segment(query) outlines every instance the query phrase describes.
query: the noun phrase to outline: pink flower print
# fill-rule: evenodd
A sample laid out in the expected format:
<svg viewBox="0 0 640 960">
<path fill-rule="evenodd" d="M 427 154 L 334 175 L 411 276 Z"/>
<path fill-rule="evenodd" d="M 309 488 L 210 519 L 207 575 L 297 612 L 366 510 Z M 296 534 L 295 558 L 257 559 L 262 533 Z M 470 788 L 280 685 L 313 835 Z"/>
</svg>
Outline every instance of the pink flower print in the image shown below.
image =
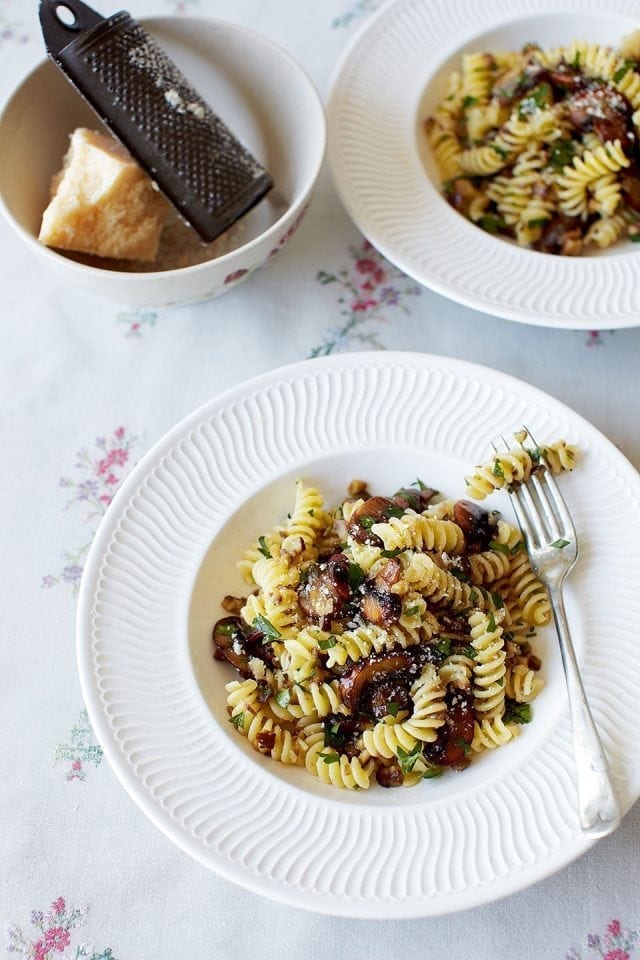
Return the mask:
<svg viewBox="0 0 640 960">
<path fill-rule="evenodd" d="M 44 943 L 47 951 L 54 950 L 58 952 L 63 952 L 70 942 L 71 938 L 68 931 L 61 927 L 49 928 L 45 933 Z"/>
<path fill-rule="evenodd" d="M 60 897 L 52 903 L 52 909 L 56 914 L 60 914 L 64 912 L 66 906 L 65 901 L 62 897 Z"/>
<path fill-rule="evenodd" d="M 114 431 L 114 435 L 116 439 L 121 439 L 124 437 L 125 433 L 125 428 L 121 426 Z"/>
<path fill-rule="evenodd" d="M 107 506 L 109 506 L 110 505 L 112 501 L 112 497 L 106 494 L 104 494 L 99 497 L 99 501 Z"/>
<path fill-rule="evenodd" d="M 120 448 L 116 448 L 110 452 L 111 462 L 119 466 L 124 466 L 128 459 L 128 451 L 124 449 Z"/>
<path fill-rule="evenodd" d="M 105 484 L 114 485 L 118 483 L 119 481 L 118 477 L 114 473 L 109 473 L 105 480 L 104 479 Z"/>
<path fill-rule="evenodd" d="M 34 960 L 47 960 L 47 955 L 49 952 L 49 948 L 45 946 L 45 945 L 41 939 L 33 944 L 34 948 Z"/>
<path fill-rule="evenodd" d="M 608 952 L 604 956 L 604 960 L 630 960 L 630 955 L 627 951 L 617 948 L 613 950 Z"/>
<path fill-rule="evenodd" d="M 608 932 L 614 936 L 619 936 L 621 932 L 621 925 L 619 920 L 613 919 L 609 922 L 607 928 Z"/>
<path fill-rule="evenodd" d="M 362 300 L 363 299 L 353 302 L 352 307 L 353 311 L 358 312 L 362 312 L 367 310 L 373 307 L 377 306 L 377 301 L 372 299 Z"/>
<path fill-rule="evenodd" d="M 377 269 L 377 265 L 375 261 L 371 258 L 362 258 L 357 260 L 355 265 L 356 269 L 359 273 L 366 273 L 364 274 L 374 273 Z"/>
</svg>

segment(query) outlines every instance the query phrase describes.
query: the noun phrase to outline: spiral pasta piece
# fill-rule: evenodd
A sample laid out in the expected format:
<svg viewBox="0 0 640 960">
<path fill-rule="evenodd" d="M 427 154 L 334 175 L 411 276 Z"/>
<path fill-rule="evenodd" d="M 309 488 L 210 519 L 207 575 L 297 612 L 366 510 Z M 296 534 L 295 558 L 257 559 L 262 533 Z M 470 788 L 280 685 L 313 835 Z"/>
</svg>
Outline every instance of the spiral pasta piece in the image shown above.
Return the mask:
<svg viewBox="0 0 640 960">
<path fill-rule="evenodd" d="M 493 79 L 493 60 L 490 55 L 482 53 L 465 53 L 462 58 L 462 96 L 470 98 L 480 104 L 487 103 Z"/>
<path fill-rule="evenodd" d="M 336 679 L 332 681 L 320 683 L 316 682 L 309 682 L 305 684 L 296 683 L 292 689 L 292 701 L 301 707 L 303 715 L 308 716 L 316 715 L 321 718 L 325 717 L 332 713 L 340 713 L 344 714 L 348 712 L 342 701 L 339 690 L 339 683 Z"/>
<path fill-rule="evenodd" d="M 458 158 L 459 169 L 462 173 L 472 176 L 489 176 L 506 166 L 507 158 L 503 153 L 489 145 L 467 149 L 461 152 Z"/>
<path fill-rule="evenodd" d="M 556 475 L 564 471 L 571 471 L 575 466 L 578 453 L 577 447 L 563 440 L 559 440 L 541 448 L 542 454 L 553 474 Z"/>
<path fill-rule="evenodd" d="M 365 751 L 372 757 L 393 758 L 397 756 L 399 747 L 407 753 L 412 752 L 418 740 L 407 731 L 405 723 L 391 717 L 387 717 L 382 721 L 376 723 L 372 729 L 363 731 L 362 738 Z"/>
<path fill-rule="evenodd" d="M 480 722 L 476 721 L 474 727 L 474 736 L 471 745 L 471 749 L 475 752 L 480 752 L 484 749 L 494 749 L 507 743 L 519 734 L 518 728 L 514 725 L 506 725 L 500 717 L 496 717 L 489 719 L 484 719 Z"/>
<path fill-rule="evenodd" d="M 445 686 L 467 691 L 471 689 L 471 684 L 475 662 L 472 658 L 464 654 L 453 654 L 446 658 L 439 669 L 439 676 Z"/>
<path fill-rule="evenodd" d="M 506 654 L 504 648 L 503 630 L 495 621 L 495 617 L 489 617 L 479 611 L 469 615 L 468 621 L 471 629 L 471 645 L 476 651 L 473 669 L 473 689 L 475 710 L 487 717 L 501 716 L 504 711 L 505 698 Z"/>
<path fill-rule="evenodd" d="M 600 248 L 606 248 L 611 246 L 615 243 L 624 235 L 627 230 L 627 225 L 625 217 L 621 214 L 614 214 L 616 215 L 603 217 L 595 221 L 589 228 L 584 239 L 585 244 L 594 243 Z"/>
<path fill-rule="evenodd" d="M 496 550 L 488 550 L 470 556 L 469 563 L 472 583 L 477 585 L 490 584 L 507 575 L 511 567 L 511 559 L 508 553 L 504 553 Z"/>
<path fill-rule="evenodd" d="M 291 637 L 286 638 L 283 644 L 289 655 L 289 667 L 294 670 L 304 669 L 308 665 L 309 661 L 316 662 L 320 642 L 327 642 L 331 635 L 315 626 L 307 626 Z"/>
<path fill-rule="evenodd" d="M 535 671 L 522 664 L 515 665 L 517 666 L 507 668 L 506 683 L 506 696 L 520 703 L 527 703 L 532 701 L 538 694 L 543 686 L 542 680 L 537 676 Z"/>
<path fill-rule="evenodd" d="M 446 716 L 445 687 L 434 666 L 429 664 L 423 670 L 420 676 L 412 686 L 410 692 L 413 703 L 413 710 L 410 716 L 403 722 L 404 731 L 417 740 L 424 742 L 433 742 L 437 737 L 438 729 L 444 725 Z"/>
<path fill-rule="evenodd" d="M 285 530 L 286 538 L 300 538 L 307 547 L 315 541 L 323 529 L 331 524 L 331 516 L 323 509 L 324 501 L 322 495 L 315 487 L 306 487 L 302 480 L 297 480 L 294 506 Z"/>
<path fill-rule="evenodd" d="M 508 584 L 510 596 L 519 606 L 524 622 L 533 626 L 544 626 L 550 621 L 551 607 L 547 591 L 543 584 L 533 573 L 527 552 L 519 552 L 514 559 L 512 570 L 508 579 Z"/>
<path fill-rule="evenodd" d="M 367 789 L 370 785 L 370 778 L 375 768 L 375 762 L 371 759 L 364 764 L 356 757 L 350 759 L 343 754 L 339 754 L 331 748 L 324 745 L 324 734 L 322 724 L 312 724 L 304 731 L 304 739 L 306 750 L 304 762 L 307 770 L 310 774 L 319 778 L 323 783 L 340 788 L 355 789 Z"/>
<path fill-rule="evenodd" d="M 477 466 L 472 474 L 466 478 L 466 491 L 469 496 L 477 500 L 484 499 L 496 490 L 526 481 L 530 476 L 534 463 L 528 451 L 523 449 L 496 454 L 490 463 Z"/>
<path fill-rule="evenodd" d="M 452 555 L 462 553 L 465 548 L 464 534 L 458 525 L 450 521 L 436 519 L 408 510 L 400 517 L 393 517 L 387 522 L 374 524 L 371 531 L 383 541 L 385 550 L 415 549 L 448 553 Z"/>
</svg>

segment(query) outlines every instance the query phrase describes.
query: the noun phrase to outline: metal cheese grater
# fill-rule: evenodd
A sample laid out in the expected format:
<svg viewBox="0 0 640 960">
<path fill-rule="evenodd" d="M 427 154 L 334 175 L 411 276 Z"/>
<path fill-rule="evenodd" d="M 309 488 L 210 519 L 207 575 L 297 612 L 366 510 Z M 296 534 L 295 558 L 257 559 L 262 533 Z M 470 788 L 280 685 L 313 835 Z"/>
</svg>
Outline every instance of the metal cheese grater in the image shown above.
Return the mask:
<svg viewBox="0 0 640 960">
<path fill-rule="evenodd" d="M 273 185 L 271 177 L 207 105 L 152 36 L 124 11 L 105 18 L 78 0 L 40 0 L 40 21 L 49 55 L 138 162 L 204 241 L 210 242 L 259 201 Z"/>
</svg>

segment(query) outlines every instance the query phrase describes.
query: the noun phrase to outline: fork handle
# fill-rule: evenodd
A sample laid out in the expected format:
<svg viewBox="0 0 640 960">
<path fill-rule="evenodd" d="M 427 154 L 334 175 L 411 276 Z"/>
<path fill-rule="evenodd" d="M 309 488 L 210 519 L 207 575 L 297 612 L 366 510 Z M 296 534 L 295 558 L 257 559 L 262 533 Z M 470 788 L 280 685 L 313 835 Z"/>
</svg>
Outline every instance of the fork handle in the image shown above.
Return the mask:
<svg viewBox="0 0 640 960">
<path fill-rule="evenodd" d="M 567 621 L 561 587 L 549 591 L 558 635 L 565 674 L 572 722 L 577 774 L 578 802 L 581 827 L 584 833 L 593 838 L 599 838 L 612 832 L 620 824 L 620 808 L 610 775 L 607 760 L 594 723 L 583 686 Z"/>
</svg>

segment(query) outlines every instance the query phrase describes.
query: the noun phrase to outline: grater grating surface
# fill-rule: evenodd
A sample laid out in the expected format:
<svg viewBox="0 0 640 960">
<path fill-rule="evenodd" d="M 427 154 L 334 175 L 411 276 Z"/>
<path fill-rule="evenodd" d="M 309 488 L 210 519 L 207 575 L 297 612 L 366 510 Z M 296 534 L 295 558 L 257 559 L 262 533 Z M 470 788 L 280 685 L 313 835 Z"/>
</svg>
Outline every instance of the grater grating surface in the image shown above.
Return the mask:
<svg viewBox="0 0 640 960">
<path fill-rule="evenodd" d="M 61 41 L 50 40 L 51 17 L 56 17 L 56 31 L 62 29 L 55 12 L 56 0 L 41 0 L 40 15 L 50 54 L 115 134 L 120 139 L 185 218 L 207 243 L 215 238 L 265 195 L 272 185 L 271 177 L 199 95 L 155 39 L 125 11 L 103 19 L 81 3 L 71 0 L 64 4 L 75 14 L 77 26 L 71 34 L 73 39 L 56 50 Z M 84 30 L 81 22 L 90 23 L 94 23 Z"/>
</svg>

